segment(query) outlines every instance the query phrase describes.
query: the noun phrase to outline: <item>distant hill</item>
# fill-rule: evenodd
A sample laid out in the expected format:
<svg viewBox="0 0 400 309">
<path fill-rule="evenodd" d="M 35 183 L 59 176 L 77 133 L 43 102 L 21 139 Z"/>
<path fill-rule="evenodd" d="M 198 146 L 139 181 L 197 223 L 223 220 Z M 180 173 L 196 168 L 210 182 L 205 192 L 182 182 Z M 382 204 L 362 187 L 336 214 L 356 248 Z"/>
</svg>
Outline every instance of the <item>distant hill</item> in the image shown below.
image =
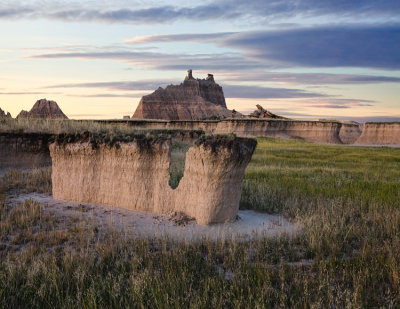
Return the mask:
<svg viewBox="0 0 400 309">
<path fill-rule="evenodd" d="M 45 99 L 41 99 L 37 101 L 29 112 L 24 110 L 21 111 L 17 117 L 17 119 L 20 118 L 37 118 L 60 119 L 68 119 L 68 118 L 63 112 L 55 101 L 50 101 Z"/>
</svg>

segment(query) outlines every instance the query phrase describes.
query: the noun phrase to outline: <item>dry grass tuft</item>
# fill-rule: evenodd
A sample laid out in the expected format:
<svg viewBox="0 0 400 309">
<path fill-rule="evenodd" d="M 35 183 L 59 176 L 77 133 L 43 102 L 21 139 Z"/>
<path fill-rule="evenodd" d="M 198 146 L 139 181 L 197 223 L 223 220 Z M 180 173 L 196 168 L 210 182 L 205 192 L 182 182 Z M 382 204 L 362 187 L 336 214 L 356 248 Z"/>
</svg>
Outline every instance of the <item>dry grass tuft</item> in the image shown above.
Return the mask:
<svg viewBox="0 0 400 309">
<path fill-rule="evenodd" d="M 3 192 L 7 190 L 12 190 L 12 189 L 27 193 L 32 192 L 51 194 L 52 189 L 51 178 L 51 166 L 46 168 L 39 168 L 27 171 L 18 170 L 16 169 L 8 170 L 6 174 L 0 179 L 0 186 Z"/>
<path fill-rule="evenodd" d="M 283 214 L 304 224 L 303 233 L 292 239 L 285 237 L 244 241 L 221 240 L 215 241 L 205 240 L 195 243 L 178 243 L 167 239 L 129 238 L 127 233 L 116 232 L 111 224 L 108 230 L 98 230 L 95 219 L 88 222 L 81 217 L 67 218 L 62 223 L 47 209 L 32 201 L 10 206 L 3 193 L 0 198 L 0 307 L 149 307 L 153 308 L 186 307 L 219 308 L 243 307 L 252 308 L 324 308 L 371 307 L 396 308 L 400 306 L 400 149 L 328 146 L 290 140 L 268 139 L 258 139 L 258 147 L 245 176 L 242 201 L 242 207 Z M 4 177 L 2 187 L 8 190 L 27 190 L 27 185 L 18 172 L 12 171 Z M 31 187 L 41 187 L 48 175 L 31 177 Z M 178 161 L 183 159 L 181 150 L 177 149 Z"/>
</svg>

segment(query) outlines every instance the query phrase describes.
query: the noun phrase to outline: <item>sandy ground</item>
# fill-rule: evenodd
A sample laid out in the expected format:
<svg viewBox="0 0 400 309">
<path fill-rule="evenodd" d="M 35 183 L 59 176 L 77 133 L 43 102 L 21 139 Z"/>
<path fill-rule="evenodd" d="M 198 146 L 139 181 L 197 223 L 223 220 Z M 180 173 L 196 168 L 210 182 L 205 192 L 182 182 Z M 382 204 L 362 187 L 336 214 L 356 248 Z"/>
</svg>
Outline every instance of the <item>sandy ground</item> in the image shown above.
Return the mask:
<svg viewBox="0 0 400 309">
<path fill-rule="evenodd" d="M 135 211 L 119 208 L 101 205 L 91 204 L 85 204 L 56 200 L 50 196 L 34 193 L 29 194 L 20 194 L 16 196 L 10 197 L 9 202 L 23 202 L 24 200 L 31 199 L 40 202 L 44 207 L 45 211 L 49 211 L 54 212 L 58 219 L 67 221 L 74 217 L 78 217 L 102 230 L 106 230 L 111 227 L 122 233 L 136 237 L 164 238 L 168 238 L 176 240 L 190 241 L 205 239 L 215 240 L 220 239 L 241 239 L 246 240 L 263 236 L 272 237 L 279 236 L 286 233 L 289 237 L 294 235 L 300 231 L 300 225 L 295 223 L 290 222 L 280 215 L 271 215 L 248 210 L 240 210 L 238 214 L 239 218 L 234 223 L 217 224 L 209 226 L 202 226 L 195 223 L 195 221 L 190 221 L 185 224 L 175 221 L 176 217 L 166 214 L 158 214 Z"/>
</svg>

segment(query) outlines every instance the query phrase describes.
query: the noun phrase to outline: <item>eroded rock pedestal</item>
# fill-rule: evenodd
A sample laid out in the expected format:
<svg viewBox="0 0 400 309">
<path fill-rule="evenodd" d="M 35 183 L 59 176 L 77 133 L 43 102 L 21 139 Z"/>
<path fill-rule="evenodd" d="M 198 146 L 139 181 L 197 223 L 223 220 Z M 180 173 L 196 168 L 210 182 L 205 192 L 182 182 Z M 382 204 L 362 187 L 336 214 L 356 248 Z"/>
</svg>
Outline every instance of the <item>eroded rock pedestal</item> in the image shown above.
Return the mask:
<svg viewBox="0 0 400 309">
<path fill-rule="evenodd" d="M 187 152 L 186 157 L 184 175 L 176 189 L 173 189 L 168 185 L 171 147 L 169 139 L 138 139 L 128 142 L 122 142 L 112 146 L 101 144 L 94 146 L 87 140 L 70 143 L 65 143 L 58 140 L 49 146 L 52 159 L 52 173 L 53 195 L 55 199 L 86 203 L 102 204 L 135 210 L 159 213 L 167 213 L 173 211 L 182 212 L 196 219 L 198 223 L 204 225 L 216 223 L 232 222 L 235 218 L 239 207 L 244 171 L 250 160 L 256 146 L 256 140 L 244 138 L 213 137 L 199 139 Z"/>
</svg>

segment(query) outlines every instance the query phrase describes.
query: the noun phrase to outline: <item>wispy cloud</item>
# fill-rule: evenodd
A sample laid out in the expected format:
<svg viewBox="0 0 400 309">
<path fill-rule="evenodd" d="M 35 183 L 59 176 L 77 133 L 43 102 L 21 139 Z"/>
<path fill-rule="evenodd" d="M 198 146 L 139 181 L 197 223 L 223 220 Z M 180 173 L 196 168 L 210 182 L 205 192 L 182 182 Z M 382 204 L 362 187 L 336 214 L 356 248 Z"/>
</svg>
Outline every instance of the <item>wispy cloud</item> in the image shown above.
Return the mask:
<svg viewBox="0 0 400 309">
<path fill-rule="evenodd" d="M 214 71 L 223 70 L 242 70 L 255 69 L 260 67 L 260 63 L 233 53 L 215 54 L 193 54 L 189 55 L 183 54 L 166 54 L 141 51 L 124 51 L 94 52 L 90 51 L 86 52 L 65 52 L 45 53 L 27 56 L 24 58 L 37 59 L 61 59 L 104 60 L 111 60 L 125 62 L 129 64 L 156 70 L 178 70 L 185 71 L 190 68 L 197 70 L 210 70 Z"/>
<path fill-rule="evenodd" d="M 52 95 L 57 94 L 61 94 L 57 92 L 48 93 L 50 92 L 44 92 L 26 91 L 27 92 L 22 91 L 20 92 L 0 92 L 0 95 L 47 95 L 51 94 Z"/>
<path fill-rule="evenodd" d="M 202 41 L 206 40 L 220 46 L 231 48 L 232 53 L 186 54 L 168 54 L 137 50 L 131 51 L 111 48 L 106 51 L 72 51 L 44 53 L 26 56 L 30 58 L 42 58 L 52 59 L 63 58 L 116 60 L 143 67 L 162 70 L 185 70 L 190 67 L 199 70 L 223 70 L 227 71 L 270 70 L 278 68 L 305 67 L 330 68 L 335 67 L 354 67 L 396 70 L 400 70 L 400 25 L 390 26 L 360 27 L 345 26 L 335 27 L 305 28 L 285 30 L 232 33 L 167 35 L 132 38 L 129 42 L 147 42 L 152 43 L 182 41 L 183 40 Z M 365 77 L 364 82 L 378 79 L 373 77 Z M 358 76 L 355 80 L 348 78 L 349 84 L 362 77 Z M 397 78 L 393 78 L 389 81 L 397 82 Z M 328 74 L 322 77 L 328 78 Z"/>
<path fill-rule="evenodd" d="M 139 98 L 144 95 L 148 93 L 145 92 L 139 92 L 141 93 L 129 94 L 126 93 L 122 94 L 103 93 L 95 94 L 67 94 L 66 96 L 70 97 L 85 98 Z"/>
<path fill-rule="evenodd" d="M 264 87 L 256 86 L 234 85 L 231 84 L 223 86 L 224 93 L 227 98 L 246 98 L 257 99 L 280 98 L 303 98 L 324 97 L 327 95 L 296 89 L 282 88 Z M 167 83 L 166 81 L 134 81 L 130 82 L 126 81 L 116 81 L 112 82 L 101 82 L 52 85 L 44 88 L 99 88 L 111 90 L 125 90 L 138 91 L 142 92 L 142 95 L 148 94 L 154 90 L 161 86 L 165 87 L 166 85 L 171 84 L 171 81 Z M 120 96 L 120 94 L 97 94 L 93 95 L 75 95 L 78 96 L 84 97 L 101 96 Z M 133 94 L 128 94 L 128 96 L 138 97 L 137 93 Z"/>
<path fill-rule="evenodd" d="M 223 76 L 224 81 L 243 82 L 265 82 L 289 85 L 319 85 L 362 84 L 393 83 L 400 83 L 400 77 L 376 75 L 339 74 L 325 73 L 301 73 L 283 72 L 285 73 L 277 72 L 263 72 L 251 71 L 249 72 L 240 72 L 239 74 L 236 72 L 226 72 Z"/>
<path fill-rule="evenodd" d="M 111 4 L 104 0 L 96 1 L 96 7 L 82 2 L 78 3 L 73 1 L 43 1 L 33 0 L 28 2 L 26 1 L 0 2 L 0 18 L 15 19 L 37 19 L 41 18 L 66 21 L 104 22 L 145 24 L 152 23 L 168 23 L 180 20 L 202 21 L 207 20 L 217 20 L 257 19 L 266 21 L 283 20 L 300 16 L 307 18 L 315 16 L 337 16 L 343 19 L 354 20 L 356 16 L 358 20 L 368 17 L 383 17 L 395 19 L 399 19 L 398 13 L 400 9 L 399 1 L 387 0 L 355 0 L 351 1 L 319 0 L 277 0 L 273 1 L 257 0 L 242 1 L 238 0 L 223 0 L 207 1 L 200 5 L 196 1 L 193 5 L 189 0 L 185 6 L 171 4 L 171 2 L 159 1 L 158 4 L 133 1 L 116 2 Z"/>
<path fill-rule="evenodd" d="M 329 109 L 347 109 L 357 107 L 366 107 L 373 106 L 376 102 L 372 100 L 365 100 L 349 99 L 327 98 L 329 99 L 319 98 L 321 99 L 316 99 L 308 102 L 312 103 L 303 105 L 306 107 Z"/>
<path fill-rule="evenodd" d="M 218 39 L 224 39 L 228 37 L 238 33 L 238 32 L 219 32 L 215 33 L 190 33 L 180 34 L 160 35 L 138 36 L 130 39 L 126 39 L 124 43 L 132 44 L 155 43 L 181 42 L 212 42 L 216 43 Z"/>
<path fill-rule="evenodd" d="M 231 98 L 236 98 L 259 99 L 268 99 L 291 98 L 302 98 L 323 97 L 326 95 L 319 93 L 308 92 L 303 90 L 283 88 L 262 87 L 256 86 L 232 85 L 225 85 L 223 89 L 226 97 Z"/>
<path fill-rule="evenodd" d="M 339 27 L 320 27 L 274 31 L 244 32 L 220 41 L 220 44 L 233 48 L 237 48 L 245 51 L 247 55 L 268 63 L 273 63 L 284 66 L 313 67 L 355 67 L 389 69 L 400 69 L 400 25 L 392 25 L 394 26 L 360 27 L 343 26 Z"/>
<path fill-rule="evenodd" d="M 58 88 L 101 88 L 111 90 L 139 91 L 150 90 L 169 84 L 171 81 L 160 80 L 158 81 L 154 80 L 152 81 L 146 80 L 144 81 L 123 81 L 101 82 L 77 83 L 63 84 L 53 85 L 44 87 L 45 89 Z"/>
</svg>

